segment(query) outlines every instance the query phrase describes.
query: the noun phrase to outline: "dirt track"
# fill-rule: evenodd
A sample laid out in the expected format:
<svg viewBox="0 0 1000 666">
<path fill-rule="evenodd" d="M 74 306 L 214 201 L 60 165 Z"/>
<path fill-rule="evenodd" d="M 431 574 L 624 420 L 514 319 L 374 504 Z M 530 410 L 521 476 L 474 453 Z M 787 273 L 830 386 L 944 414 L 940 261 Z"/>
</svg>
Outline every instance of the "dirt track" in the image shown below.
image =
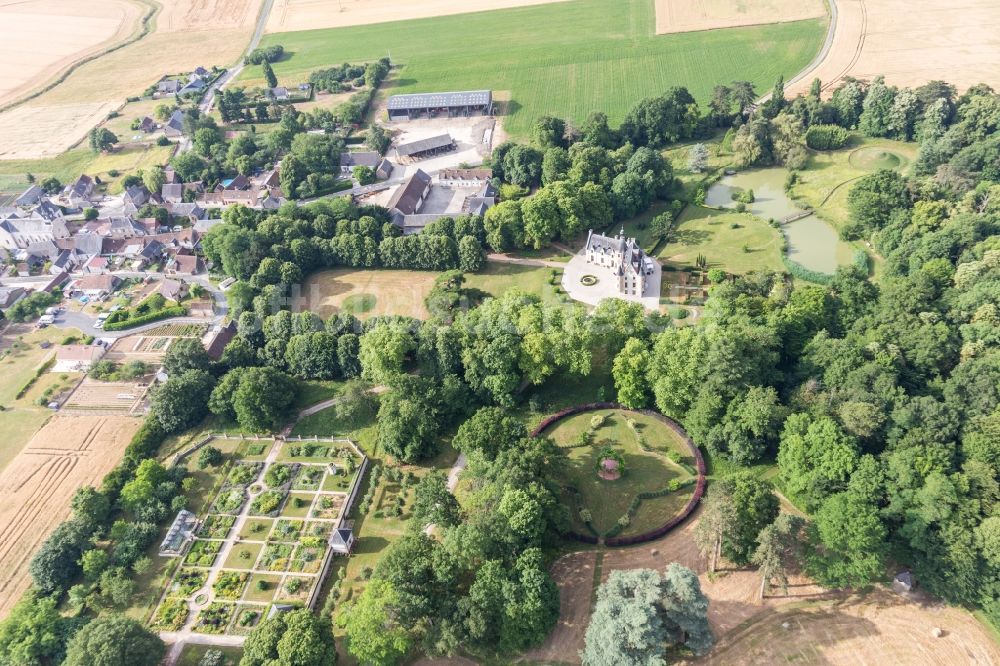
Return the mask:
<svg viewBox="0 0 1000 666">
<path fill-rule="evenodd" d="M 902 86 L 916 86 L 935 79 L 948 81 L 962 90 L 980 81 L 1000 86 L 1000 4 L 993 0 L 963 0 L 959 3 L 944 3 L 925 0 L 836 0 L 839 14 L 832 47 L 827 57 L 814 72 L 785 91 L 791 95 L 807 91 L 813 78 L 820 77 L 828 94 L 845 75 L 868 80 L 883 73 L 889 83 Z"/>
<path fill-rule="evenodd" d="M 116 465 L 133 434 L 138 430 L 141 420 L 127 417 L 87 416 L 72 417 L 57 415 L 46 424 L 0 475 L 0 619 L 6 616 L 30 584 L 28 566 L 31 557 L 53 528 L 69 514 L 71 497 L 77 488 L 84 485 L 98 485 L 106 473 Z"/>
</svg>

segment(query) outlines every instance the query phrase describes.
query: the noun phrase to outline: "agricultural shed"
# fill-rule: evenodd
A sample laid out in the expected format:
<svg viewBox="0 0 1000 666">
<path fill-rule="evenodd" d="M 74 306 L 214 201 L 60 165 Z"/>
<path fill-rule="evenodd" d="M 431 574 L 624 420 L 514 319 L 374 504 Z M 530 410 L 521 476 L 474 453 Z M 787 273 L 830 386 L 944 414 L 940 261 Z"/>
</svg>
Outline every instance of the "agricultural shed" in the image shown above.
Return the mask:
<svg viewBox="0 0 1000 666">
<path fill-rule="evenodd" d="M 397 157 L 401 162 L 412 162 L 453 150 L 455 146 L 454 140 L 448 133 L 418 140 L 408 143 L 397 145 L 395 149 Z"/>
<path fill-rule="evenodd" d="M 393 95 L 389 98 L 387 104 L 387 112 L 389 120 L 410 120 L 424 116 L 430 118 L 446 113 L 448 117 L 463 116 L 467 117 L 475 114 L 488 115 L 492 114 L 492 92 L 488 90 Z"/>
</svg>

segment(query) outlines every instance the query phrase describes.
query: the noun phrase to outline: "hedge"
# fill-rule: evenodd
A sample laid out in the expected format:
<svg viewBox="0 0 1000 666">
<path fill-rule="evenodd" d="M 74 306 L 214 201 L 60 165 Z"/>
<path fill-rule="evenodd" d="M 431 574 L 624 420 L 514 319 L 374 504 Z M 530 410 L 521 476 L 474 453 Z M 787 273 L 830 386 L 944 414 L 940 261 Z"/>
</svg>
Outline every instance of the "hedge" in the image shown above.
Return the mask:
<svg viewBox="0 0 1000 666">
<path fill-rule="evenodd" d="M 126 329 L 167 318 L 187 315 L 188 310 L 183 306 L 178 305 L 169 307 L 143 315 L 141 315 L 118 321 L 106 323 L 104 329 L 108 331 L 117 331 Z"/>
<path fill-rule="evenodd" d="M 15 396 L 15 399 L 19 399 L 23 397 L 33 385 L 41 376 L 49 371 L 55 362 L 55 356 L 47 361 L 37 369 L 33 376 L 24 384 Z"/>
</svg>

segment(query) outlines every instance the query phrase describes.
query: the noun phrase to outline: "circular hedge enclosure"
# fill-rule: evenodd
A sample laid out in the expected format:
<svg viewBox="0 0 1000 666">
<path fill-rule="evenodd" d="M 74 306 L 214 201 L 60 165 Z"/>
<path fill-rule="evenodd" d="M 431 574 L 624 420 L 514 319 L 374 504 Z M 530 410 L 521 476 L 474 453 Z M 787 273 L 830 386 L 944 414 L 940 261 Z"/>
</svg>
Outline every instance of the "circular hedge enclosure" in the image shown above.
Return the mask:
<svg viewBox="0 0 1000 666">
<path fill-rule="evenodd" d="M 669 418 L 651 410 L 631 410 L 614 403 L 593 403 L 573 407 L 546 418 L 533 432 L 532 436 L 543 435 L 551 439 L 567 453 L 556 477 L 562 484 L 562 499 L 570 511 L 573 523 L 569 538 L 589 543 L 603 542 L 612 546 L 633 544 L 659 538 L 685 519 L 696 506 L 705 489 L 705 466 L 700 452 L 680 426 Z M 618 461 L 621 471 L 617 476 L 600 472 L 609 457 Z"/>
<path fill-rule="evenodd" d="M 588 274 L 581 276 L 580 281 L 583 286 L 593 286 L 598 284 L 599 280 L 596 276 Z"/>
</svg>

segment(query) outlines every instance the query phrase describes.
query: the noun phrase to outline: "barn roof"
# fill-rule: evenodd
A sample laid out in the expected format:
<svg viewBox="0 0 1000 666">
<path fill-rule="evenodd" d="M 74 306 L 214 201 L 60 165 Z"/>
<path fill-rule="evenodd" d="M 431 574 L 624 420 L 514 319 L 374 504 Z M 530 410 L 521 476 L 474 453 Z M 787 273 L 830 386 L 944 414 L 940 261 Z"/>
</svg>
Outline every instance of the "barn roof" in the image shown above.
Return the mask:
<svg viewBox="0 0 1000 666">
<path fill-rule="evenodd" d="M 388 98 L 387 110 L 397 110 L 465 107 L 474 106 L 485 106 L 491 103 L 493 93 L 489 90 L 478 90 L 474 91 L 467 91 L 395 95 Z"/>
<path fill-rule="evenodd" d="M 414 155 L 448 146 L 453 145 L 454 141 L 449 134 L 444 134 L 414 141 L 396 146 L 396 152 L 398 156 L 403 157 Z"/>
</svg>

